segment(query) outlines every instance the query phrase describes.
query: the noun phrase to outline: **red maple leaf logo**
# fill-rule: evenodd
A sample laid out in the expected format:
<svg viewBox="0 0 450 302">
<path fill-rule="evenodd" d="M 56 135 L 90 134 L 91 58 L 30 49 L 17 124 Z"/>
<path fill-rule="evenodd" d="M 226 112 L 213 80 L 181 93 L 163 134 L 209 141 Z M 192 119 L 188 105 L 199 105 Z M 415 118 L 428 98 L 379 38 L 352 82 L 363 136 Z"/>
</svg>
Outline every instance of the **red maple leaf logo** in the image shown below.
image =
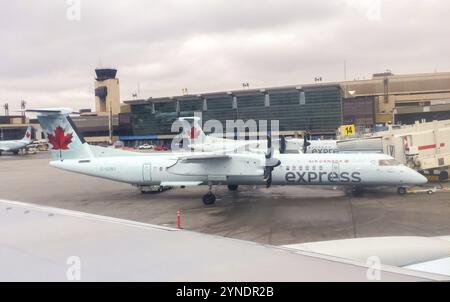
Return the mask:
<svg viewBox="0 0 450 302">
<path fill-rule="evenodd" d="M 72 137 L 73 137 L 72 133 L 70 133 L 66 135 L 63 129 L 59 126 L 54 130 L 54 135 L 50 134 L 47 134 L 49 143 L 52 145 L 52 149 L 55 150 L 67 150 L 69 149 L 68 145 L 72 142 Z"/>
<path fill-rule="evenodd" d="M 25 135 L 26 135 L 27 139 L 28 138 L 31 136 L 30 132 L 27 131 Z"/>
<path fill-rule="evenodd" d="M 199 130 L 194 127 L 193 126 L 190 130 L 186 131 L 187 135 L 191 138 L 189 139 L 197 139 L 200 134 L 200 130 Z"/>
</svg>

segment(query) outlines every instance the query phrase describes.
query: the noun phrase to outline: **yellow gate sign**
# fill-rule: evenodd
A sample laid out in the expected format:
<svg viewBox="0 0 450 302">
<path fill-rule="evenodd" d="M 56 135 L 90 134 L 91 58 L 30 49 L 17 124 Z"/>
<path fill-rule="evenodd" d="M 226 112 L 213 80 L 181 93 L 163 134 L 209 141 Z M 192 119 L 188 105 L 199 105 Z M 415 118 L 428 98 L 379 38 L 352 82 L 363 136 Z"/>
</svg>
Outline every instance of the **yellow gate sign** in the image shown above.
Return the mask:
<svg viewBox="0 0 450 302">
<path fill-rule="evenodd" d="M 343 125 L 342 127 L 341 125 L 340 131 L 341 135 L 345 136 L 352 136 L 356 134 L 356 130 L 355 125 Z"/>
</svg>

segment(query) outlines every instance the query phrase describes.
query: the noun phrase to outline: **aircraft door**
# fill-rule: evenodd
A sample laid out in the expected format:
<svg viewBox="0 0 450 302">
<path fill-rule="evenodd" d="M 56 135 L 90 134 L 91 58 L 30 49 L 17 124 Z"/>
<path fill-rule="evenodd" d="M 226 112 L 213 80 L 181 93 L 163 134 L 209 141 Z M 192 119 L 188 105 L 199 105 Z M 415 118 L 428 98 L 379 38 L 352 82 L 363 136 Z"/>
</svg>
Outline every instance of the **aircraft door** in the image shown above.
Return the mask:
<svg viewBox="0 0 450 302">
<path fill-rule="evenodd" d="M 151 182 L 151 164 L 143 164 L 143 168 L 142 172 L 143 178 L 143 182 Z"/>
</svg>

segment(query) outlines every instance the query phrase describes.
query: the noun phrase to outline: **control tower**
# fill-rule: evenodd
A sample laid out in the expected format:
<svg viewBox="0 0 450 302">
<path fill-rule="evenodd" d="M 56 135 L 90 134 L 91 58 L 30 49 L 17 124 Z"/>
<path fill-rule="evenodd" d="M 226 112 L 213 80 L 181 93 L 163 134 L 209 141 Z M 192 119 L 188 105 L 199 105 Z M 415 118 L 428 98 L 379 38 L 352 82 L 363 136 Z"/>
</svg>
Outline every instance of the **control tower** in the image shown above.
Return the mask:
<svg viewBox="0 0 450 302">
<path fill-rule="evenodd" d="M 116 115 L 120 113 L 120 100 L 119 79 L 116 78 L 117 70 L 110 68 L 99 68 L 94 70 L 96 74 L 95 85 L 95 110 L 98 115 L 110 115 L 108 114 Z"/>
</svg>

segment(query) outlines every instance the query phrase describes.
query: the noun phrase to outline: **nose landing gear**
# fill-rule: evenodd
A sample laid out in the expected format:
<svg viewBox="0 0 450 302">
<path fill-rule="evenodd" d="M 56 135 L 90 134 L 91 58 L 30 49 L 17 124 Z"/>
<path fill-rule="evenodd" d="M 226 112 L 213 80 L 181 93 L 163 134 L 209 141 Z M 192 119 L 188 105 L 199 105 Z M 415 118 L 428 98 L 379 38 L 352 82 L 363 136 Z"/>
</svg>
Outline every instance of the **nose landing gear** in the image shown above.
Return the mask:
<svg viewBox="0 0 450 302">
<path fill-rule="evenodd" d="M 202 200 L 205 205 L 210 205 L 214 204 L 216 199 L 215 195 L 211 192 L 209 192 L 203 196 Z"/>
<path fill-rule="evenodd" d="M 212 186 L 210 183 L 209 188 L 209 192 L 203 196 L 202 200 L 205 205 L 210 205 L 214 204 L 216 200 L 216 196 L 212 193 Z"/>
</svg>

